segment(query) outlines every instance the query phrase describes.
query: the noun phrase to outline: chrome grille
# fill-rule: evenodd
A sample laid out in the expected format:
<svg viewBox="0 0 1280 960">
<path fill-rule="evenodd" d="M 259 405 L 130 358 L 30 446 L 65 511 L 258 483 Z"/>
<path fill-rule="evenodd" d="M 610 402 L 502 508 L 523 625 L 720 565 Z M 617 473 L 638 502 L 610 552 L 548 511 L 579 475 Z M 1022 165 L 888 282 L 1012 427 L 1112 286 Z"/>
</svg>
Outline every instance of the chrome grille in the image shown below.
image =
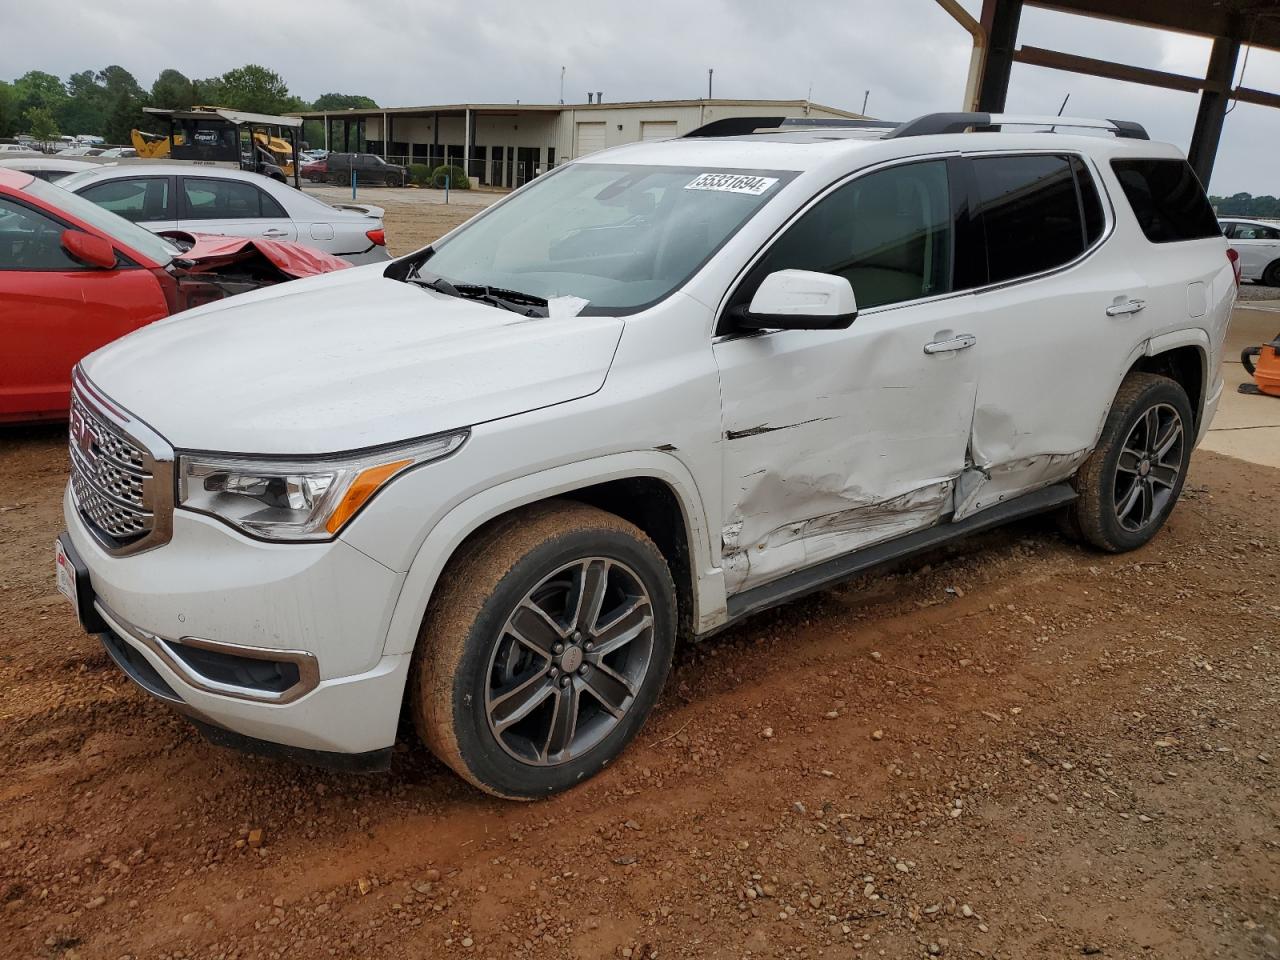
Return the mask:
<svg viewBox="0 0 1280 960">
<path fill-rule="evenodd" d="M 128 553 L 157 546 L 169 540 L 172 496 L 166 488 L 172 484 L 172 453 L 166 449 L 152 450 L 145 447 L 125 425 L 153 437 L 152 432 L 98 396 L 77 371 L 71 398 L 69 447 L 71 463 L 71 490 L 76 507 L 90 530 L 110 553 Z M 157 437 L 157 447 L 168 447 Z"/>
</svg>

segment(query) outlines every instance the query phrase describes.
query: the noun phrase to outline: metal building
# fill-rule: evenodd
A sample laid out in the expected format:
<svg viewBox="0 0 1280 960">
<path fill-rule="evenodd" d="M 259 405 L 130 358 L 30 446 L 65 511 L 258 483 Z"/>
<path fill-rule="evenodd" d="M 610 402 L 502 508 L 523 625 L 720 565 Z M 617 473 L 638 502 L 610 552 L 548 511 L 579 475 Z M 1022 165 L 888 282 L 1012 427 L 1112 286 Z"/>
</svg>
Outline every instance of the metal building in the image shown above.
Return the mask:
<svg viewBox="0 0 1280 960">
<path fill-rule="evenodd" d="M 741 116 L 861 118 L 858 114 L 802 100 L 697 100 L 600 103 L 593 94 L 591 104 L 457 104 L 297 113 L 299 117 L 321 121 L 325 130 L 324 147 L 333 151 L 374 152 L 391 162 L 465 165 L 468 175 L 484 184 L 513 188 L 560 163 L 609 147 L 644 140 L 676 137 L 711 121 Z"/>
</svg>

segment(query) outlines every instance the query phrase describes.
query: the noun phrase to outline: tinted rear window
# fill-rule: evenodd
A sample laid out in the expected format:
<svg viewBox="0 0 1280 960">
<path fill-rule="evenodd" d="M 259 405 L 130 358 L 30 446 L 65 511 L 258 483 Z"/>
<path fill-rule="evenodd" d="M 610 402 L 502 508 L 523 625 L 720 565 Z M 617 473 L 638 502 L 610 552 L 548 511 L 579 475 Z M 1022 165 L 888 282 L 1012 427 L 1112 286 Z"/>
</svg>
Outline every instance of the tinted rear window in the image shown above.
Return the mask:
<svg viewBox="0 0 1280 960">
<path fill-rule="evenodd" d="M 1199 181 L 1187 161 L 1174 159 L 1114 159 L 1111 163 L 1124 192 L 1147 239 L 1154 243 L 1165 243 L 1221 236 L 1221 231 L 1212 208 Z"/>
<path fill-rule="evenodd" d="M 1084 252 L 1086 233 L 1081 205 L 1071 164 L 1067 157 L 1052 155 L 1020 155 L 1014 156 L 975 158 L 973 165 L 979 201 L 979 209 L 985 225 L 990 282 L 997 283 L 1042 272 L 1068 263 Z"/>
</svg>

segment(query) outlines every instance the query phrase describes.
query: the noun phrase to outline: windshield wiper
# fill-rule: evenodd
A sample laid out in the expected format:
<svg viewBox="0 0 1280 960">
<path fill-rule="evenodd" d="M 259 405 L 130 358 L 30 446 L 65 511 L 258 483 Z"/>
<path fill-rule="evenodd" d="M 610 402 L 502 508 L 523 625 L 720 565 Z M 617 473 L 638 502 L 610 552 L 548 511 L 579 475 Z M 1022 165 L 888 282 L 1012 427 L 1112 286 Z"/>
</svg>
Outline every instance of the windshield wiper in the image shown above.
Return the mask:
<svg viewBox="0 0 1280 960">
<path fill-rule="evenodd" d="M 532 318 L 548 317 L 548 301 L 544 298 L 518 291 L 480 284 L 454 283 L 442 277 L 426 279 L 416 272 L 408 278 L 412 282 L 446 295 L 481 302 Z"/>
</svg>

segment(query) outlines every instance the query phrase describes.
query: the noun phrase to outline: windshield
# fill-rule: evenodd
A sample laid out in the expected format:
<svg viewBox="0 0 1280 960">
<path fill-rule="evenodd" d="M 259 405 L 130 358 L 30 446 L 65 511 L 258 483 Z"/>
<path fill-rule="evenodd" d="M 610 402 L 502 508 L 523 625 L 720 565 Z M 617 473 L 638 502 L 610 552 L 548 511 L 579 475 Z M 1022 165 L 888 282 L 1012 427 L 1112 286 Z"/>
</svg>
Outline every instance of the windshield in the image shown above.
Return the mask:
<svg viewBox="0 0 1280 960">
<path fill-rule="evenodd" d="M 603 313 L 637 309 L 659 301 L 682 284 L 793 176 L 791 172 L 576 163 L 536 181 L 434 248 L 420 270 L 458 284 L 474 284 L 516 291 L 548 299 L 569 295 L 590 301 L 583 313 Z"/>
<path fill-rule="evenodd" d="M 26 192 L 98 229 L 161 265 L 167 265 L 179 251 L 165 239 L 63 188 L 84 179 L 84 174 L 74 174 L 55 185 L 36 178 L 24 188 Z"/>
</svg>

